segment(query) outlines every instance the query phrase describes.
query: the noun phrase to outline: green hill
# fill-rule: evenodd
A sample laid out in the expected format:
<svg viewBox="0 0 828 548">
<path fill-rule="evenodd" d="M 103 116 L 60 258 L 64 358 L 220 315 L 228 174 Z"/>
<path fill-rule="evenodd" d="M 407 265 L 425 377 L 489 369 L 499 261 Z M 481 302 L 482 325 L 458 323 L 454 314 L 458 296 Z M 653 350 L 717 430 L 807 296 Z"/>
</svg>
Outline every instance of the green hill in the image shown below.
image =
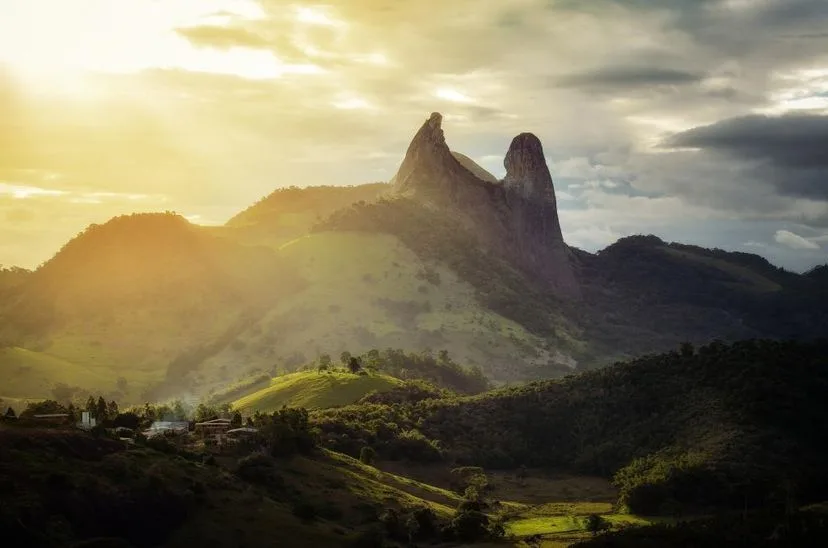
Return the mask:
<svg viewBox="0 0 828 548">
<path fill-rule="evenodd" d="M 406 454 L 432 460 L 438 455 L 427 447 L 441 446 L 441 458 L 461 463 L 506 468 L 524 465 L 566 469 L 613 478 L 620 491 L 620 502 L 641 513 L 705 513 L 711 509 L 776 508 L 789 496 L 802 503 L 828 500 L 828 475 L 823 464 L 828 455 L 828 442 L 811 427 L 828 419 L 828 400 L 823 396 L 828 388 L 828 342 L 810 344 L 751 340 L 727 345 L 717 342 L 695 351 L 689 344 L 677 352 L 652 356 L 555 381 L 539 382 L 468 398 L 426 401 L 413 406 L 362 405 L 318 412 L 314 419 L 324 432 L 337 432 L 337 436 L 326 438 L 333 448 L 351 453 L 371 442 L 380 455 L 397 455 L 411 440 L 377 436 L 391 422 L 399 433 L 416 428 L 421 436 L 420 452 L 408 449 Z"/>
<path fill-rule="evenodd" d="M 248 412 L 259 411 L 268 413 L 279 409 L 283 406 L 319 409 L 353 404 L 366 395 L 374 391 L 381 392 L 388 391 L 401 385 L 403 381 L 384 375 L 358 375 L 342 372 L 321 373 L 308 371 L 290 374 L 272 379 L 269 386 L 241 398 L 232 403 L 233 408 Z"/>
</svg>

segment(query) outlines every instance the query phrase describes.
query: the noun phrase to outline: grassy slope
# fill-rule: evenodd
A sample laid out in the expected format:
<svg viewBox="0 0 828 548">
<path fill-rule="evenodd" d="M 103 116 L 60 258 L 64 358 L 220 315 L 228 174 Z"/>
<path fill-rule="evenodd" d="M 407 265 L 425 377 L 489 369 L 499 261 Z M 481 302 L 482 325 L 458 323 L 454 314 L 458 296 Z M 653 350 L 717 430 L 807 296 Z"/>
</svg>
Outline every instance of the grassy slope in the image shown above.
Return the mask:
<svg viewBox="0 0 828 548">
<path fill-rule="evenodd" d="M 363 376 L 340 372 L 334 372 L 322 374 L 315 372 L 297 372 L 272 379 L 270 386 L 247 395 L 233 402 L 233 408 L 248 411 L 272 412 L 286 405 L 290 407 L 304 407 L 310 409 L 318 409 L 352 404 L 371 391 L 387 391 L 401 384 L 400 380 L 384 375 L 367 375 Z"/>
<path fill-rule="evenodd" d="M 542 339 L 529 333 L 518 324 L 482 307 L 477 300 L 473 289 L 447 268 L 425 264 L 393 236 L 353 232 L 322 232 L 297 239 L 282 246 L 278 255 L 308 281 L 306 288 L 283 299 L 255 326 L 240 336 L 242 349 L 228 348 L 205 363 L 206 369 L 235 368 L 242 363 L 251 368 L 266 370 L 281 360 L 295 354 L 308 361 L 323 353 L 329 353 L 335 360 L 344 349 L 356 354 L 375 348 L 393 347 L 419 351 L 425 348 L 447 349 L 455 361 L 467 365 L 479 364 L 488 375 L 495 367 L 500 379 L 520 376 L 520 369 L 514 364 L 516 355 L 531 363 L 544 364 L 547 358 Z M 418 278 L 428 266 L 439 274 L 439 286 Z M 394 311 L 393 307 L 407 304 L 413 308 L 411 313 Z"/>
<path fill-rule="evenodd" d="M 17 347 L 0 348 L 0 376 L 4 377 L 0 389 L 0 398 L 37 399 L 49 394 L 56 383 L 77 384 L 85 386 L 114 385 L 116 380 L 112 371 L 94 369 L 82 366 L 44 352 L 38 352 Z"/>
</svg>

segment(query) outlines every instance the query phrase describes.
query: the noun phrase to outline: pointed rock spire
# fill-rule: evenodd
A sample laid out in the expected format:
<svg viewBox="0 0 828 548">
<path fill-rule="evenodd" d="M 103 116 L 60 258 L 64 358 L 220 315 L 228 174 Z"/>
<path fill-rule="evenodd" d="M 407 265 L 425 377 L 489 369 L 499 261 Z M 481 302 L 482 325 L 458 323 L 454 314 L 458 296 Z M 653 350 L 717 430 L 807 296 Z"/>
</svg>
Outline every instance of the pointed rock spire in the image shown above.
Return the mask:
<svg viewBox="0 0 828 548">
<path fill-rule="evenodd" d="M 553 181 L 546 163 L 540 139 L 530 133 L 522 133 L 513 139 L 504 161 L 507 173 L 503 181 L 498 181 L 470 159 L 454 154 L 447 145 L 442 127 L 443 116 L 433 112 L 417 132 L 393 181 L 396 191 L 444 209 L 448 215 L 464 219 L 484 244 L 528 273 L 543 280 L 563 296 L 577 296 L 579 291 L 570 262 L 568 249 L 563 240 L 557 212 Z"/>
</svg>

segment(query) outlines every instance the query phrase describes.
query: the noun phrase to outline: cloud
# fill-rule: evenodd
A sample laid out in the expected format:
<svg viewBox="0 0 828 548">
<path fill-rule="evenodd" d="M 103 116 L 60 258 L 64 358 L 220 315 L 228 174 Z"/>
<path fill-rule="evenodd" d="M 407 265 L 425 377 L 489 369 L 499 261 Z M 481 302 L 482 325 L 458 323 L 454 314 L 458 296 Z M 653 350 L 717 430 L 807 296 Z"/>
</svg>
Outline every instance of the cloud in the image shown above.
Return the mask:
<svg viewBox="0 0 828 548">
<path fill-rule="evenodd" d="M 828 168 L 828 155 L 825 151 L 825 142 L 828 142 L 828 115 L 814 115 L 793 113 L 775 117 L 758 115 L 746 116 L 719 121 L 710 125 L 696 128 L 675 135 L 667 141 L 666 146 L 675 148 L 688 147 L 723 151 L 748 159 L 765 159 L 786 167 L 817 167 Z"/>
<path fill-rule="evenodd" d="M 828 116 L 794 113 L 781 116 L 752 115 L 723 120 L 710 125 L 695 128 L 672 136 L 662 145 L 667 148 L 695 148 L 707 152 L 720 153 L 728 156 L 732 162 L 740 162 L 746 180 L 764 181 L 782 195 L 828 200 L 828 155 L 823 144 L 828 141 Z"/>
<path fill-rule="evenodd" d="M 263 48 L 268 46 L 269 42 L 261 36 L 251 31 L 242 28 L 217 25 L 200 25 L 202 26 L 184 27 L 176 29 L 177 33 L 197 45 L 225 48 L 238 47 Z"/>
<path fill-rule="evenodd" d="M 802 250 L 815 250 L 820 249 L 819 245 L 801 236 L 787 230 L 778 230 L 774 236 L 774 240 L 778 243 L 793 249 Z"/>
<path fill-rule="evenodd" d="M 700 82 L 704 76 L 703 74 L 668 68 L 661 68 L 649 66 L 638 66 L 622 67 L 610 66 L 583 72 L 571 74 L 553 79 L 554 84 L 563 87 L 581 88 L 590 91 L 616 92 L 620 89 L 625 89 L 655 86 L 670 86 L 691 84 Z"/>
</svg>

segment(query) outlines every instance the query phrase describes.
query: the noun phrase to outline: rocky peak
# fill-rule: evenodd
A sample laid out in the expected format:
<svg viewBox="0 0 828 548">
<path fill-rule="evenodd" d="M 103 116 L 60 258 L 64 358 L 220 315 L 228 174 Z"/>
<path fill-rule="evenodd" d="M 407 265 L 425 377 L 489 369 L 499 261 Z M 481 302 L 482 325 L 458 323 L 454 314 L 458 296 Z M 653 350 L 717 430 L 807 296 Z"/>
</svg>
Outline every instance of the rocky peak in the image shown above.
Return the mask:
<svg viewBox="0 0 828 548">
<path fill-rule="evenodd" d="M 527 272 L 544 280 L 561 295 L 576 296 L 580 293 L 569 260 L 570 252 L 563 241 L 557 213 L 553 183 L 539 138 L 530 133 L 522 133 L 513 139 L 504 161 L 507 173 L 503 181 L 498 181 L 470 159 L 452 152 L 446 143 L 440 113 L 432 113 L 417 132 L 393 181 L 397 193 L 413 197 L 446 210 L 447 214 L 463 220 L 482 242 Z"/>
<path fill-rule="evenodd" d="M 478 179 L 456 159 L 447 145 L 442 127 L 442 115 L 434 111 L 420 128 L 409 145 L 404 159 L 393 181 L 397 193 L 412 194 L 438 199 L 451 191 L 457 181 L 471 182 Z"/>
<path fill-rule="evenodd" d="M 554 201 L 554 191 L 553 182 L 545 160 L 542 144 L 536 135 L 530 133 L 521 133 L 513 139 L 504 160 L 504 166 L 507 172 L 503 181 L 504 185 L 517 191 L 524 197 L 528 199 L 548 200 L 550 196 Z"/>
</svg>

